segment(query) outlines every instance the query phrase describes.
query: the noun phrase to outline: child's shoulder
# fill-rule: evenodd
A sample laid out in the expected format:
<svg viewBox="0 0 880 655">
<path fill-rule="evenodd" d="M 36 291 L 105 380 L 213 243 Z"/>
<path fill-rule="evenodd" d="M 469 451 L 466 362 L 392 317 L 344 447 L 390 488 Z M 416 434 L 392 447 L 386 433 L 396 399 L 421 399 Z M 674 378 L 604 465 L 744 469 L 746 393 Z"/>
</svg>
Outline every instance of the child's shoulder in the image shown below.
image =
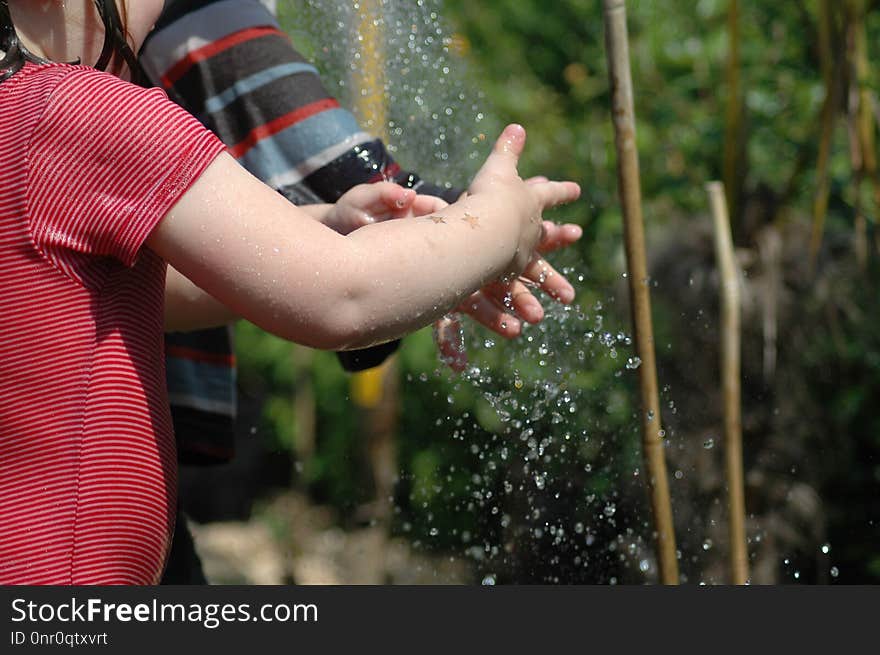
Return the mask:
<svg viewBox="0 0 880 655">
<path fill-rule="evenodd" d="M 114 75 L 85 65 L 57 62 L 52 63 L 26 66 L 23 71 L 31 71 L 35 78 L 42 78 L 50 80 L 55 80 L 59 83 L 65 80 L 71 81 L 75 80 L 79 83 L 90 83 L 115 86 L 134 86 Z"/>
<path fill-rule="evenodd" d="M 37 64 L 27 63 L 21 70 L 0 86 L 0 90 L 8 84 L 10 89 L 15 86 L 36 88 L 54 91 L 59 87 L 74 87 L 80 93 L 87 93 L 93 91 L 109 93 L 129 91 L 133 89 L 142 89 L 112 74 L 85 65 L 53 62 L 45 64 Z"/>
<path fill-rule="evenodd" d="M 12 99 L 18 100 L 24 97 L 37 97 L 47 100 L 62 86 L 72 82 L 76 85 L 89 84 L 90 80 L 102 80 L 106 77 L 112 77 L 105 73 L 86 66 L 64 63 L 56 63 L 40 64 L 26 63 L 24 67 L 0 85 L 0 93 Z"/>
<path fill-rule="evenodd" d="M 68 115 L 72 111 L 78 113 L 87 113 L 95 118 L 105 115 L 115 115 L 126 109 L 139 108 L 155 108 L 170 102 L 163 90 L 156 88 L 145 89 L 106 72 L 83 65 L 63 63 L 29 64 L 0 86 L 0 94 L 7 92 L 7 96 L 14 104 L 17 100 L 25 100 L 29 107 L 28 114 L 40 113 L 46 119 L 55 114 Z"/>
</svg>

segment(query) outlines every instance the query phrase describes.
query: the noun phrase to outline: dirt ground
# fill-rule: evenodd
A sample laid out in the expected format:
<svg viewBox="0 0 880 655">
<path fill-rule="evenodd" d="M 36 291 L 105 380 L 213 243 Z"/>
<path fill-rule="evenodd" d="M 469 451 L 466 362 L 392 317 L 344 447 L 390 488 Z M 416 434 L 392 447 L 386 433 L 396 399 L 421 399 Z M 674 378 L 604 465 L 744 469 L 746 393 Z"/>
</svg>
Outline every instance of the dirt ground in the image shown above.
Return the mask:
<svg viewBox="0 0 880 655">
<path fill-rule="evenodd" d="M 474 584 L 473 575 L 467 562 L 460 558 L 415 552 L 405 540 L 388 537 L 385 528 L 370 526 L 346 531 L 339 527 L 332 512 L 326 508 L 311 504 L 303 494 L 289 491 L 272 498 L 251 520 L 202 523 L 189 523 L 210 584 L 274 585 L 283 584 L 316 585 L 361 584 Z"/>
</svg>

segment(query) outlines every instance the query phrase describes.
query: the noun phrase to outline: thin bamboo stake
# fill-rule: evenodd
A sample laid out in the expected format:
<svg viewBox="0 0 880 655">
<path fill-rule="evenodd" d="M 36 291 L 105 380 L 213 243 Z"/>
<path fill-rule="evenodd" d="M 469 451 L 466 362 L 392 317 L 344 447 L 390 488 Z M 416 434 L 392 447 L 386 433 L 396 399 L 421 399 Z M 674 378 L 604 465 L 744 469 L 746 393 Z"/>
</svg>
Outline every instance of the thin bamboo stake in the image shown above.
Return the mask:
<svg viewBox="0 0 880 655">
<path fill-rule="evenodd" d="M 660 579 L 663 584 L 678 584 L 679 578 L 673 522 L 664 452 L 650 303 L 649 284 L 645 252 L 639 169 L 625 4 L 624 0 L 604 0 L 605 38 L 612 97 L 612 112 L 618 161 L 618 181 L 624 224 L 624 235 L 636 351 L 642 362 L 638 370 L 641 396 L 643 445 L 648 484 L 655 525 Z"/>
<path fill-rule="evenodd" d="M 731 579 L 733 584 L 746 584 L 748 580 L 748 558 L 746 545 L 744 492 L 742 450 L 740 362 L 741 341 L 739 272 L 734 253 L 730 223 L 723 184 L 714 180 L 706 185 L 713 218 L 716 255 L 721 281 L 721 367 L 726 471 L 728 490 L 728 511 Z"/>
<path fill-rule="evenodd" d="M 725 73 L 727 92 L 725 115 L 725 128 L 723 149 L 722 177 L 729 196 L 729 213 L 736 221 L 739 214 L 738 207 L 743 176 L 741 169 L 743 104 L 740 77 L 740 37 L 739 4 L 738 0 L 729 0 L 727 21 L 728 39 L 728 49 Z"/>
</svg>

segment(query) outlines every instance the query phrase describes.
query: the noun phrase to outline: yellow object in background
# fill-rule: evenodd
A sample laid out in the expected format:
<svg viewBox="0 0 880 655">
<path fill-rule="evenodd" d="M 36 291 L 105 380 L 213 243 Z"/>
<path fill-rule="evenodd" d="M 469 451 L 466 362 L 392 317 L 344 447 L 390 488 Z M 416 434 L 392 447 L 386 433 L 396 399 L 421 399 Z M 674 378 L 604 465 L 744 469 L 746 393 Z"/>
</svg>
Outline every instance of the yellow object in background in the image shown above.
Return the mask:
<svg viewBox="0 0 880 655">
<path fill-rule="evenodd" d="M 360 65 L 354 75 L 354 88 L 361 92 L 355 94 L 355 111 L 365 126 L 369 128 L 373 134 L 387 140 L 387 108 L 385 94 L 385 62 L 381 0 L 361 0 L 357 30 L 358 40 L 361 44 L 360 55 Z M 353 374 L 351 378 L 351 398 L 356 405 L 368 409 L 377 407 L 382 402 L 385 376 L 394 373 L 393 356 L 380 366 Z"/>
<path fill-rule="evenodd" d="M 385 376 L 391 372 L 392 364 L 394 357 L 392 356 L 381 365 L 376 367 L 355 373 L 351 378 L 351 399 L 357 405 L 364 408 L 376 408 L 383 398 L 383 393 Z"/>
</svg>

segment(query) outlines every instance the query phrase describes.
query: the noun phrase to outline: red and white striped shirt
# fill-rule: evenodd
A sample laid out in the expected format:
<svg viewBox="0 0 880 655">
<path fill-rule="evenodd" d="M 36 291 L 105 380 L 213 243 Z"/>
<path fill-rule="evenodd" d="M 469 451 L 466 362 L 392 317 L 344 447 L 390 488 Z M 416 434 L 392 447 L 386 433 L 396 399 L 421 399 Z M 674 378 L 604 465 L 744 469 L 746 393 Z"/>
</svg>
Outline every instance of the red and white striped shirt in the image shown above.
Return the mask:
<svg viewBox="0 0 880 655">
<path fill-rule="evenodd" d="M 162 572 L 175 516 L 176 462 L 165 388 L 162 343 L 165 263 L 143 245 L 150 232 L 223 147 L 222 143 L 157 89 L 145 90 L 87 67 L 53 64 L 40 66 L 30 65 L 0 85 L 0 292 L 0 584 L 156 584 Z"/>
</svg>

